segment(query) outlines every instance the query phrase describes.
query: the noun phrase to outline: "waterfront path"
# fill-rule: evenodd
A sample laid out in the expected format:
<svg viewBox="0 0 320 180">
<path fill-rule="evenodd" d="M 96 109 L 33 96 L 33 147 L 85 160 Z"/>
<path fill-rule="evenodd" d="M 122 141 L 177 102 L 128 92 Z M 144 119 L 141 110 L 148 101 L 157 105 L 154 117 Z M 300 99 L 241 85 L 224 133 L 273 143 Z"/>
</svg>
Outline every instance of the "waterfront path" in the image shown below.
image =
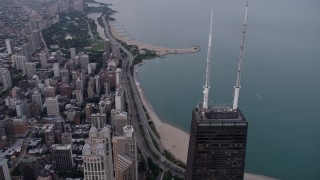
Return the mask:
<svg viewBox="0 0 320 180">
<path fill-rule="evenodd" d="M 147 49 L 155 52 L 157 55 L 162 56 L 172 54 L 179 54 L 194 53 L 200 51 L 200 47 L 198 46 L 193 45 L 189 48 L 169 48 L 157 46 L 155 45 L 147 44 L 136 39 L 131 38 L 129 35 L 125 34 L 126 35 L 121 34 L 116 27 L 116 24 L 111 22 L 109 22 L 109 25 L 111 33 L 114 38 L 127 44 L 128 45 L 134 45 L 138 46 L 139 50 L 142 50 Z"/>
</svg>

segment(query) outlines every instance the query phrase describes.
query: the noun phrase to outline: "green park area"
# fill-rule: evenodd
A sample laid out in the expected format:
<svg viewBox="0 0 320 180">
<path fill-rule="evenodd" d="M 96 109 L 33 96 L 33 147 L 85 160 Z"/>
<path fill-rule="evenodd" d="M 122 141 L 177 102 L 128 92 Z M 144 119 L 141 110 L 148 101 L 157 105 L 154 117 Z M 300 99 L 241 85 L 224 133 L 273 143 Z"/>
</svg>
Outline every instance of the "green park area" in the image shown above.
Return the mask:
<svg viewBox="0 0 320 180">
<path fill-rule="evenodd" d="M 95 39 L 91 39 L 93 40 L 89 40 L 89 42 L 90 46 L 86 47 L 85 46 L 85 50 L 90 51 L 94 51 L 103 52 L 104 50 L 104 42 L 103 40 Z"/>
</svg>

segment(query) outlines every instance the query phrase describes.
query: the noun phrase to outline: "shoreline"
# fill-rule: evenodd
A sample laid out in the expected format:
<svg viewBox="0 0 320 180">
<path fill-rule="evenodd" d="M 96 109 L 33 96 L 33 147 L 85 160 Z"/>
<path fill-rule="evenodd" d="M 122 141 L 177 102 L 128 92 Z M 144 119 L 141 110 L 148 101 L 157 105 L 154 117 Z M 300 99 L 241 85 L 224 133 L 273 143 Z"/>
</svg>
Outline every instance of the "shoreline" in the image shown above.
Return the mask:
<svg viewBox="0 0 320 180">
<path fill-rule="evenodd" d="M 115 24 L 113 23 L 115 22 L 108 22 L 110 30 L 110 31 L 113 37 L 127 44 L 128 45 L 135 45 L 140 49 L 138 50 L 142 51 L 145 49 L 147 49 L 153 51 L 159 56 L 163 56 L 171 54 L 180 54 L 195 53 L 200 51 L 200 47 L 195 45 L 189 45 L 192 47 L 188 48 L 170 48 L 162 47 L 155 45 L 148 44 L 138 40 L 134 38 L 132 38 L 128 35 L 127 34 L 123 35 L 118 32 Z M 121 26 L 122 28 L 120 29 L 125 29 Z"/>
</svg>

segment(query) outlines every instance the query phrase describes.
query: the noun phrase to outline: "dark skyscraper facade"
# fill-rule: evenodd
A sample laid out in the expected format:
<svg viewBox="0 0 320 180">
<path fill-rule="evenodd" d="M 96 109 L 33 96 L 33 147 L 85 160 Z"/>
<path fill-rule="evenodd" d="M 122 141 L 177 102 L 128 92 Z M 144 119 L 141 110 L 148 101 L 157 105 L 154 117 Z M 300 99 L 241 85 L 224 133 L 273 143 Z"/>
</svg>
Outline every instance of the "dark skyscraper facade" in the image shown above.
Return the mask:
<svg viewBox="0 0 320 180">
<path fill-rule="evenodd" d="M 186 173 L 186 180 L 243 180 L 245 164 L 246 144 L 248 123 L 240 110 L 232 111 L 232 106 L 224 105 L 216 105 L 210 106 L 205 111 L 198 107 L 193 110 L 188 153 Z"/>
</svg>

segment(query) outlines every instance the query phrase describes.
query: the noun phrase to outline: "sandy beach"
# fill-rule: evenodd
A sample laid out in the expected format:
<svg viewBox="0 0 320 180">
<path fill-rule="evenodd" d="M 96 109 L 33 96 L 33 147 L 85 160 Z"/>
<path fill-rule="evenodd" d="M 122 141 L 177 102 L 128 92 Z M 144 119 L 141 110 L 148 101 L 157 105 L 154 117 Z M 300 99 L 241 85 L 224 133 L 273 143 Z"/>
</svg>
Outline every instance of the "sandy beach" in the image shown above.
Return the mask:
<svg viewBox="0 0 320 180">
<path fill-rule="evenodd" d="M 200 51 L 200 48 L 201 47 L 192 45 L 190 48 L 170 48 L 162 47 L 154 45 L 147 44 L 131 37 L 127 34 L 121 34 L 124 32 L 119 32 L 119 29 L 117 29 L 117 25 L 115 23 L 109 22 L 109 25 L 112 36 L 117 39 L 129 45 L 134 45 L 138 46 L 139 50 L 147 49 L 150 50 L 154 51 L 157 55 L 162 56 L 170 54 L 179 54 L 194 53 Z"/>
</svg>

